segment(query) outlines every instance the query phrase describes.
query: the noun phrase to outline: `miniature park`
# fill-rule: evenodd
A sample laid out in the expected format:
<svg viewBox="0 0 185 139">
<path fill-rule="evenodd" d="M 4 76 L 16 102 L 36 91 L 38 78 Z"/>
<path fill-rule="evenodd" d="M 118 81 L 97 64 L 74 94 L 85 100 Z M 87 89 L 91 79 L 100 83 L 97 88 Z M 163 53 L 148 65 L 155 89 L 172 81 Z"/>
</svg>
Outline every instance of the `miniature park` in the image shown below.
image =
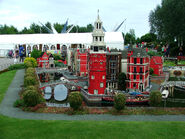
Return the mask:
<svg viewBox="0 0 185 139">
<path fill-rule="evenodd" d="M 170 138 L 176 138 L 183 139 L 185 130 L 185 54 L 184 13 L 185 9 L 183 1 L 171 0 L 162 0 L 160 4 L 147 15 L 150 30 L 146 35 L 139 34 L 135 34 L 134 29 L 140 33 L 146 32 L 147 27 L 146 18 L 142 18 L 150 4 L 154 4 L 157 1 L 128 1 L 129 6 L 126 1 L 122 2 L 92 2 L 88 1 L 86 6 L 85 1 L 47 2 L 47 0 L 43 2 L 38 2 L 26 1 L 26 6 L 22 5 L 24 1 L 17 2 L 1 1 L 0 18 L 5 20 L 0 20 L 0 139 L 43 138 L 135 138 Z M 59 22 L 67 16 L 71 16 L 73 24 L 75 19 L 85 15 L 84 20 L 89 23 L 88 17 L 92 14 L 88 13 L 94 5 L 98 6 L 102 4 L 107 8 L 102 10 L 105 14 L 106 19 L 102 13 L 102 20 L 99 15 L 99 9 L 93 24 L 89 24 L 85 27 L 77 24 L 68 25 L 68 18 L 65 24 L 56 23 L 52 20 L 44 24 L 39 21 L 39 25 L 35 20 L 39 19 L 40 9 L 44 19 L 44 13 L 47 14 L 45 21 L 50 19 L 50 15 Z M 112 24 L 111 20 L 115 22 L 118 18 L 122 18 L 122 22 L 111 31 L 107 31 L 107 26 L 104 24 Z M 13 26 L 20 21 L 23 28 L 25 20 L 33 22 L 30 26 L 20 30 Z M 31 13 L 27 16 L 23 9 L 30 11 L 30 7 L 36 14 L 35 18 Z M 11 26 L 7 21 L 12 21 L 11 18 L 14 19 Z M 120 28 L 125 23 L 125 30 Z M 126 23 L 128 28 L 134 28 L 126 31 Z M 11 13 L 17 17 L 12 18 Z M 11 8 L 5 6 L 11 4 Z M 130 20 L 133 15 L 134 21 Z M 124 23 L 127 17 L 128 22 Z M 116 18 L 110 15 L 116 15 Z M 69 9 L 68 13 L 65 8 Z M 87 7 L 91 4 L 91 8 Z"/>
<path fill-rule="evenodd" d="M 49 47 L 44 47 L 42 50 L 42 45 L 32 47 L 32 52 L 30 47 L 26 47 L 26 45 L 17 45 L 15 49 L 15 54 L 20 56 L 20 60 L 24 58 L 24 63 L 17 64 L 17 59 L 13 62 L 15 63 L 8 68 L 10 70 L 25 68 L 24 84 L 20 93 L 19 94 L 20 98 L 14 102 L 14 106 L 18 107 L 24 111 L 28 111 L 40 113 L 54 113 L 77 114 L 132 114 L 184 114 L 185 98 L 185 56 L 169 57 L 162 47 L 162 53 L 153 48 L 148 48 L 144 42 L 139 45 L 129 45 L 125 50 L 111 49 L 105 45 L 104 38 L 105 34 L 102 28 L 102 22 L 98 14 L 97 19 L 94 24 L 94 29 L 92 33 L 92 42 L 89 48 L 82 44 L 74 44 L 70 47 L 62 46 L 61 51 L 54 48 L 49 51 Z M 56 48 L 61 47 L 57 43 Z M 147 108 L 154 108 L 152 110 Z"/>
</svg>

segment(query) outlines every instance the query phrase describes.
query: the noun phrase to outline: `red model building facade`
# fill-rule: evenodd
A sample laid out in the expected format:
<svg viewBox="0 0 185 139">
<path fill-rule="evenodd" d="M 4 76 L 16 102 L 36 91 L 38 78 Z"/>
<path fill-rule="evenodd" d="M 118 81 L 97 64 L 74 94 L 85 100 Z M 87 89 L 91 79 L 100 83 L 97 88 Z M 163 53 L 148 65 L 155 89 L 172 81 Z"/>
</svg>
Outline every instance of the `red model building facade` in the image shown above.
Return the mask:
<svg viewBox="0 0 185 139">
<path fill-rule="evenodd" d="M 154 72 L 153 74 L 159 75 L 163 74 L 163 61 L 161 56 L 152 56 L 150 59 L 150 68 L 153 68 Z"/>
<path fill-rule="evenodd" d="M 43 55 L 41 56 L 43 57 L 37 58 L 38 67 L 45 68 L 49 68 L 49 57 L 45 51 Z"/>
<path fill-rule="evenodd" d="M 77 49 L 77 55 L 78 59 L 77 59 L 79 63 L 78 64 L 79 68 L 78 66 L 79 69 L 78 69 L 80 76 L 87 76 L 88 74 L 88 61 L 87 63 L 88 58 L 88 54 L 87 49 L 82 49 L 84 48 L 80 49 Z"/>
<path fill-rule="evenodd" d="M 102 22 L 99 17 L 99 13 L 96 22 L 95 20 L 94 29 L 92 34 L 93 40 L 89 53 L 88 68 L 89 66 L 89 85 L 88 92 L 91 94 L 100 95 L 105 93 L 106 85 L 106 46 L 104 42 L 104 33 L 102 27 Z"/>
<path fill-rule="evenodd" d="M 148 86 L 149 88 L 149 59 L 150 59 L 146 52 L 146 50 L 141 48 L 129 48 L 128 50 L 127 61 L 128 65 L 127 72 L 127 79 L 128 77 L 127 87 L 129 90 L 133 90 L 144 91 Z"/>
</svg>

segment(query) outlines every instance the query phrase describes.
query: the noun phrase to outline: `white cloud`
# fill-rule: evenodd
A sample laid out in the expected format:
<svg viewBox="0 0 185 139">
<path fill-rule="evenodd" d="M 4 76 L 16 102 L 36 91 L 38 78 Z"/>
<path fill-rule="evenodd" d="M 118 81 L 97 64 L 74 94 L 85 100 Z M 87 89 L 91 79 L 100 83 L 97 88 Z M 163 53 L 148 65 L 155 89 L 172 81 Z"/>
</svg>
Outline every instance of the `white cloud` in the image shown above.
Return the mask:
<svg viewBox="0 0 185 139">
<path fill-rule="evenodd" d="M 126 17 L 128 19 L 120 30 L 120 31 L 124 31 L 126 25 L 126 31 L 132 28 L 135 29 L 136 35 L 139 36 L 143 35 L 149 31 L 148 16 L 150 11 L 154 9 L 158 3 L 159 5 L 162 0 L 144 0 L 140 1 L 136 0 L 115 0 L 113 1 L 103 0 L 48 0 L 0 0 L 0 24 L 6 24 L 10 25 L 11 24 L 21 29 L 25 26 L 29 26 L 31 23 L 40 21 L 44 23 L 48 21 L 52 23 L 56 22 L 63 23 L 69 18 L 69 23 L 74 25 L 77 21 L 79 25 L 86 25 L 90 23 L 94 23 L 97 13 L 97 9 L 100 9 L 100 15 L 105 27 L 110 32 L 117 22 L 117 24 L 122 22 Z"/>
</svg>

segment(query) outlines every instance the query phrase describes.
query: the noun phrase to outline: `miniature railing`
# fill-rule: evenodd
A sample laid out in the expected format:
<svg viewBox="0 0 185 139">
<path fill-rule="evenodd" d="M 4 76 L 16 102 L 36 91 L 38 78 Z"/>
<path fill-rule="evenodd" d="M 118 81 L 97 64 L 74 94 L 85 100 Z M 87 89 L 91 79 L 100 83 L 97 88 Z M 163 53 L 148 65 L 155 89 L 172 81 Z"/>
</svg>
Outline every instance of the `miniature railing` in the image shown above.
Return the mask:
<svg viewBox="0 0 185 139">
<path fill-rule="evenodd" d="M 167 98 L 167 101 L 172 102 L 176 102 L 185 103 L 185 99 L 181 99 L 173 98 Z"/>
<path fill-rule="evenodd" d="M 43 83 L 40 83 L 40 88 L 44 88 L 43 87 L 55 85 L 62 84 L 73 86 L 82 87 L 80 84 L 70 81 L 54 80 L 56 81 L 51 81 Z"/>
<path fill-rule="evenodd" d="M 174 86 L 185 86 L 185 81 L 167 81 L 169 82 L 164 82 L 160 85 L 163 86 L 171 86 L 169 85 Z"/>
</svg>

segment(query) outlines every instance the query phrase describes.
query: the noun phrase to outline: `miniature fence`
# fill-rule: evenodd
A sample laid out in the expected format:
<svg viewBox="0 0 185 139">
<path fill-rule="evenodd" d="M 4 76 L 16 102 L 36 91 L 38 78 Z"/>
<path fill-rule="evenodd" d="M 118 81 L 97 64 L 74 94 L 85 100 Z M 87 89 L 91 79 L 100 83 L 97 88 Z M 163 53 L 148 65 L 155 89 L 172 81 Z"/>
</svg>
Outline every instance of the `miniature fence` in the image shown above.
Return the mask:
<svg viewBox="0 0 185 139">
<path fill-rule="evenodd" d="M 171 98 L 167 98 L 167 101 L 172 102 L 176 102 L 185 103 L 185 99 L 181 99 Z"/>
</svg>

